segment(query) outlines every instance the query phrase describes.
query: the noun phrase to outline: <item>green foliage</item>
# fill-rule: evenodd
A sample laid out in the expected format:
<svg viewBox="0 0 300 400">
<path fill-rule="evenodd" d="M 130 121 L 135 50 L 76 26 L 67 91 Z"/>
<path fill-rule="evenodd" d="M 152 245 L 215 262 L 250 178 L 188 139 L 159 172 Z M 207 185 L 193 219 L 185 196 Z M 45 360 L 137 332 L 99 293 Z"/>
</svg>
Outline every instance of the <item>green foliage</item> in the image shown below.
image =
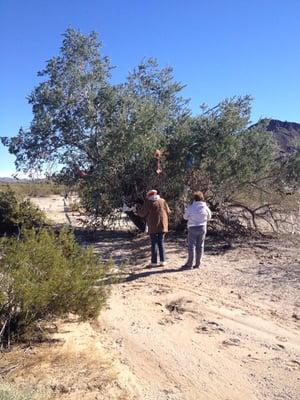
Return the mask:
<svg viewBox="0 0 300 400">
<path fill-rule="evenodd" d="M 185 129 L 184 135 L 180 132 L 172 137 L 168 147 L 167 168 L 170 173 L 166 178 L 163 186 L 168 196 L 172 199 L 172 191 L 176 198 L 176 204 L 185 202 L 188 198 L 188 194 L 201 188 L 214 211 L 218 211 L 227 204 L 234 200 L 235 196 L 249 187 L 270 178 L 275 167 L 275 146 L 269 134 L 260 129 L 249 129 L 251 100 L 249 96 L 226 99 L 211 110 L 206 110 L 199 117 L 191 118 Z M 182 208 L 175 207 L 182 215 Z M 192 158 L 192 164 L 188 164 L 188 158 Z"/>
<path fill-rule="evenodd" d="M 97 37 L 95 33 L 85 36 L 73 29 L 68 29 L 65 33 L 60 55 L 49 60 L 44 70 L 39 72 L 39 76 L 48 78 L 34 89 L 29 97 L 29 102 L 32 106 L 33 118 L 29 131 L 20 129 L 18 138 L 4 139 L 4 142 L 9 143 L 10 151 L 16 154 L 16 164 L 29 172 L 32 168 L 41 169 L 46 164 L 55 160 L 67 165 L 73 165 L 75 161 L 78 165 L 85 164 L 89 158 L 94 158 L 94 150 L 90 154 L 89 150 L 96 146 L 95 150 L 97 154 L 97 144 L 90 133 L 101 128 L 101 121 L 104 116 L 97 112 L 99 90 L 105 96 L 101 99 L 105 101 L 110 67 L 108 57 L 99 57 L 99 50 L 102 44 L 97 42 Z"/>
<path fill-rule="evenodd" d="M 80 181 L 80 188 L 84 206 L 92 213 L 97 213 L 104 217 L 113 212 L 116 206 L 120 206 L 123 196 L 136 199 L 156 177 L 153 155 L 156 148 L 165 147 L 169 136 L 176 127 L 188 114 L 185 101 L 177 95 L 183 86 L 173 80 L 171 68 L 159 68 L 156 61 L 152 59 L 142 62 L 128 77 L 124 84 L 112 85 L 109 81 L 111 67 L 107 58 L 98 53 L 101 47 L 94 32 L 86 36 L 72 29 L 68 29 L 65 34 L 60 54 L 48 61 L 46 67 L 40 74 L 45 80 L 33 90 L 29 98 L 34 117 L 29 130 L 21 130 L 16 138 L 2 138 L 3 143 L 9 146 L 10 152 L 16 155 L 17 167 L 27 170 L 42 169 L 45 163 L 55 161 L 64 165 L 63 171 L 55 179 L 70 184 Z"/>
<path fill-rule="evenodd" d="M 7 233 L 7 234 L 14 233 L 19 233 L 22 228 L 34 228 L 40 227 L 45 224 L 46 220 L 44 213 L 37 207 L 32 204 L 29 200 L 18 200 L 16 195 L 9 186 L 6 191 L 0 192 L 0 234 Z"/>
<path fill-rule="evenodd" d="M 89 160 L 90 164 L 85 177 L 79 180 L 79 191 L 83 205 L 87 211 L 104 220 L 115 212 L 115 209 L 121 206 L 123 201 L 130 203 L 143 200 L 145 191 L 152 186 L 160 186 L 161 177 L 157 175 L 154 153 L 157 148 L 161 149 L 166 147 L 172 131 L 179 128 L 187 118 L 185 106 L 185 102 L 176 96 L 182 87 L 172 79 L 171 68 L 159 69 L 155 60 L 149 60 L 140 65 L 129 77 L 125 84 L 112 90 L 113 95 L 105 101 L 99 102 L 99 112 L 105 114 L 105 127 L 95 133 L 95 140 L 98 144 L 98 154 Z M 110 101 L 111 106 L 107 107 Z M 99 97 L 103 96 L 100 92 Z"/>
<path fill-rule="evenodd" d="M 111 67 L 108 59 L 100 53 L 101 46 L 95 33 L 86 36 L 75 30 L 69 29 L 65 32 L 60 54 L 47 62 L 46 67 L 40 74 L 45 80 L 35 88 L 29 98 L 34 117 L 29 131 L 21 130 L 15 138 L 1 138 L 3 142 L 16 157 L 18 167 L 26 170 L 42 168 L 45 162 L 58 162 L 64 166 L 55 179 L 68 185 L 77 184 L 83 207 L 87 212 L 102 221 L 113 216 L 124 201 L 129 204 L 142 201 L 147 190 L 153 187 L 158 188 L 176 212 L 172 214 L 175 222 L 179 221 L 183 203 L 187 198 L 188 191 L 202 188 L 215 211 L 234 200 L 237 193 L 246 191 L 253 187 L 260 190 L 272 189 L 279 190 L 287 181 L 294 182 L 297 177 L 299 160 L 297 155 L 290 157 L 283 168 L 270 135 L 264 131 L 263 125 L 250 128 L 251 97 L 244 96 L 227 99 L 210 110 L 204 107 L 200 115 L 192 117 L 186 101 L 179 94 L 184 86 L 174 80 L 171 68 L 160 68 L 154 59 L 145 60 L 133 70 L 122 84 L 113 84 L 109 81 Z M 162 174 L 157 174 L 157 161 L 154 156 L 155 149 L 161 149 Z"/>
<path fill-rule="evenodd" d="M 3 238 L 0 244 L 0 321 L 1 343 L 6 342 L 11 339 L 15 340 L 20 339 L 30 332 L 29 338 L 39 321 L 49 318 L 62 316 L 70 312 L 76 314 L 84 320 L 97 316 L 100 309 L 105 303 L 108 292 L 108 288 L 103 280 L 110 266 L 100 262 L 93 252 L 91 248 L 83 248 L 77 244 L 73 234 L 65 228 L 57 235 L 51 231 L 44 228 L 38 231 L 32 230 L 23 231 L 21 241 L 14 238 Z"/>
<path fill-rule="evenodd" d="M 229 201 L 246 186 L 251 185 L 269 175 L 273 167 L 275 154 L 275 147 L 269 134 L 260 129 L 255 130 L 249 129 L 251 104 L 250 96 L 245 96 L 226 100 L 213 110 L 207 112 L 197 120 L 193 121 L 191 138 L 193 142 L 191 150 L 195 155 L 195 166 L 206 179 L 205 191 L 207 191 L 213 202 L 220 205 L 225 201 Z"/>
<path fill-rule="evenodd" d="M 285 157 L 283 163 L 283 167 L 280 175 L 282 179 L 283 184 L 289 187 L 293 192 L 299 191 L 300 187 L 300 142 L 296 143 L 294 152 Z"/>
</svg>

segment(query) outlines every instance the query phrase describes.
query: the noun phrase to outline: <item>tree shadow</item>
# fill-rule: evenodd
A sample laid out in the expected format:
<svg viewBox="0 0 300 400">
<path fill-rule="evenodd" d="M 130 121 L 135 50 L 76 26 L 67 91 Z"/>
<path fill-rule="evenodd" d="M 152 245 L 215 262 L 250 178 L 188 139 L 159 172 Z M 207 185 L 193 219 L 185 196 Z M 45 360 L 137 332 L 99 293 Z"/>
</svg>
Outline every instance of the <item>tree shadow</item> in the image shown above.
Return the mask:
<svg viewBox="0 0 300 400">
<path fill-rule="evenodd" d="M 155 269 L 147 268 L 145 269 L 140 272 L 136 272 L 130 273 L 125 277 L 120 279 L 121 284 L 122 283 L 127 282 L 131 282 L 140 279 L 145 278 L 152 275 L 156 275 L 173 273 L 177 273 L 181 272 L 188 271 L 188 270 L 192 272 L 193 270 L 180 267 L 178 268 L 159 269 Z"/>
<path fill-rule="evenodd" d="M 100 230 L 92 232 L 82 228 L 75 228 L 74 232 L 77 239 L 82 245 L 92 245 L 96 253 L 101 255 L 103 260 L 107 260 L 112 259 L 118 267 L 124 264 L 139 265 L 147 261 L 150 255 L 150 240 L 148 235 L 128 231 L 108 230 Z M 187 238 L 185 234 L 181 234 L 170 232 L 166 237 L 165 243 L 167 252 L 177 255 L 182 255 L 187 249 Z M 205 253 L 211 255 L 220 255 L 233 249 L 225 240 L 211 236 L 207 236 L 205 244 Z"/>
<path fill-rule="evenodd" d="M 262 278 L 265 282 L 269 281 L 273 284 L 286 284 L 287 282 L 296 288 L 300 288 L 300 264 L 292 263 L 293 264 L 288 263 L 283 265 L 267 265 L 267 264 L 256 266 L 255 272 L 257 276 Z"/>
</svg>

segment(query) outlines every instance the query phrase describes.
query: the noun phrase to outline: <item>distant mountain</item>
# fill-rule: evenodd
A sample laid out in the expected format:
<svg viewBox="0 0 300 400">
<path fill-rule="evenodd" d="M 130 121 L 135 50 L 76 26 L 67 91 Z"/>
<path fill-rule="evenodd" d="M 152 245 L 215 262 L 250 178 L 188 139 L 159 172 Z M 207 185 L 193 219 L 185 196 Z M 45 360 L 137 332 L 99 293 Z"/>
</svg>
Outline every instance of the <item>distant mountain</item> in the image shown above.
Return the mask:
<svg viewBox="0 0 300 400">
<path fill-rule="evenodd" d="M 0 183 L 8 184 L 11 183 L 26 183 L 30 181 L 29 179 L 25 178 L 17 179 L 10 177 L 0 177 Z"/>
<path fill-rule="evenodd" d="M 13 178 L 7 177 L 0 177 L 0 183 L 11 183 L 17 181 Z"/>
<path fill-rule="evenodd" d="M 289 153 L 293 152 L 295 149 L 295 142 L 300 140 L 300 123 L 291 122 L 272 119 L 267 120 L 263 120 L 258 123 L 253 125 L 254 126 L 261 124 L 266 124 L 265 130 L 271 132 L 279 145 L 282 152 Z"/>
</svg>

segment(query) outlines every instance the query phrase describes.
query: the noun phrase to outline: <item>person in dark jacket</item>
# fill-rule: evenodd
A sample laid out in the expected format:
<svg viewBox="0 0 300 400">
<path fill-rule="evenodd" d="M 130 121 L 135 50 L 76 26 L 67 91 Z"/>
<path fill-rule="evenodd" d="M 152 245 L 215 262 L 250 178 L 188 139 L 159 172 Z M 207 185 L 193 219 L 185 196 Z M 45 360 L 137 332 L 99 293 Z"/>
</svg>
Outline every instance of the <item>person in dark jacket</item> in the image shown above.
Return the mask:
<svg viewBox="0 0 300 400">
<path fill-rule="evenodd" d="M 137 210 L 137 214 L 142 218 L 146 220 L 148 231 L 151 241 L 151 266 L 157 266 L 157 247 L 159 251 L 160 265 L 166 265 L 164 242 L 165 235 L 168 231 L 168 221 L 170 210 L 166 201 L 162 199 L 156 190 L 150 190 L 147 194 L 146 200 L 142 207 Z"/>
</svg>

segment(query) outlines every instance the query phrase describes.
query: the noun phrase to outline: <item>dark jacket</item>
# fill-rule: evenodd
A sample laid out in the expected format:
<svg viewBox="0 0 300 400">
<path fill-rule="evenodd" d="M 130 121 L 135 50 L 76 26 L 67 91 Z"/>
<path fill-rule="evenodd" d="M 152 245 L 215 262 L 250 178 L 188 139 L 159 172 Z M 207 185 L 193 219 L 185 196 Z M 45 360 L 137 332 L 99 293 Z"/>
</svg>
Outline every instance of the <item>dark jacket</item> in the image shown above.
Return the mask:
<svg viewBox="0 0 300 400">
<path fill-rule="evenodd" d="M 148 226 L 148 234 L 160 233 L 164 233 L 168 232 L 168 217 L 170 213 L 170 210 L 165 200 L 160 198 L 154 201 L 146 200 L 144 204 L 141 209 L 137 212 L 140 217 L 145 218 Z"/>
</svg>

